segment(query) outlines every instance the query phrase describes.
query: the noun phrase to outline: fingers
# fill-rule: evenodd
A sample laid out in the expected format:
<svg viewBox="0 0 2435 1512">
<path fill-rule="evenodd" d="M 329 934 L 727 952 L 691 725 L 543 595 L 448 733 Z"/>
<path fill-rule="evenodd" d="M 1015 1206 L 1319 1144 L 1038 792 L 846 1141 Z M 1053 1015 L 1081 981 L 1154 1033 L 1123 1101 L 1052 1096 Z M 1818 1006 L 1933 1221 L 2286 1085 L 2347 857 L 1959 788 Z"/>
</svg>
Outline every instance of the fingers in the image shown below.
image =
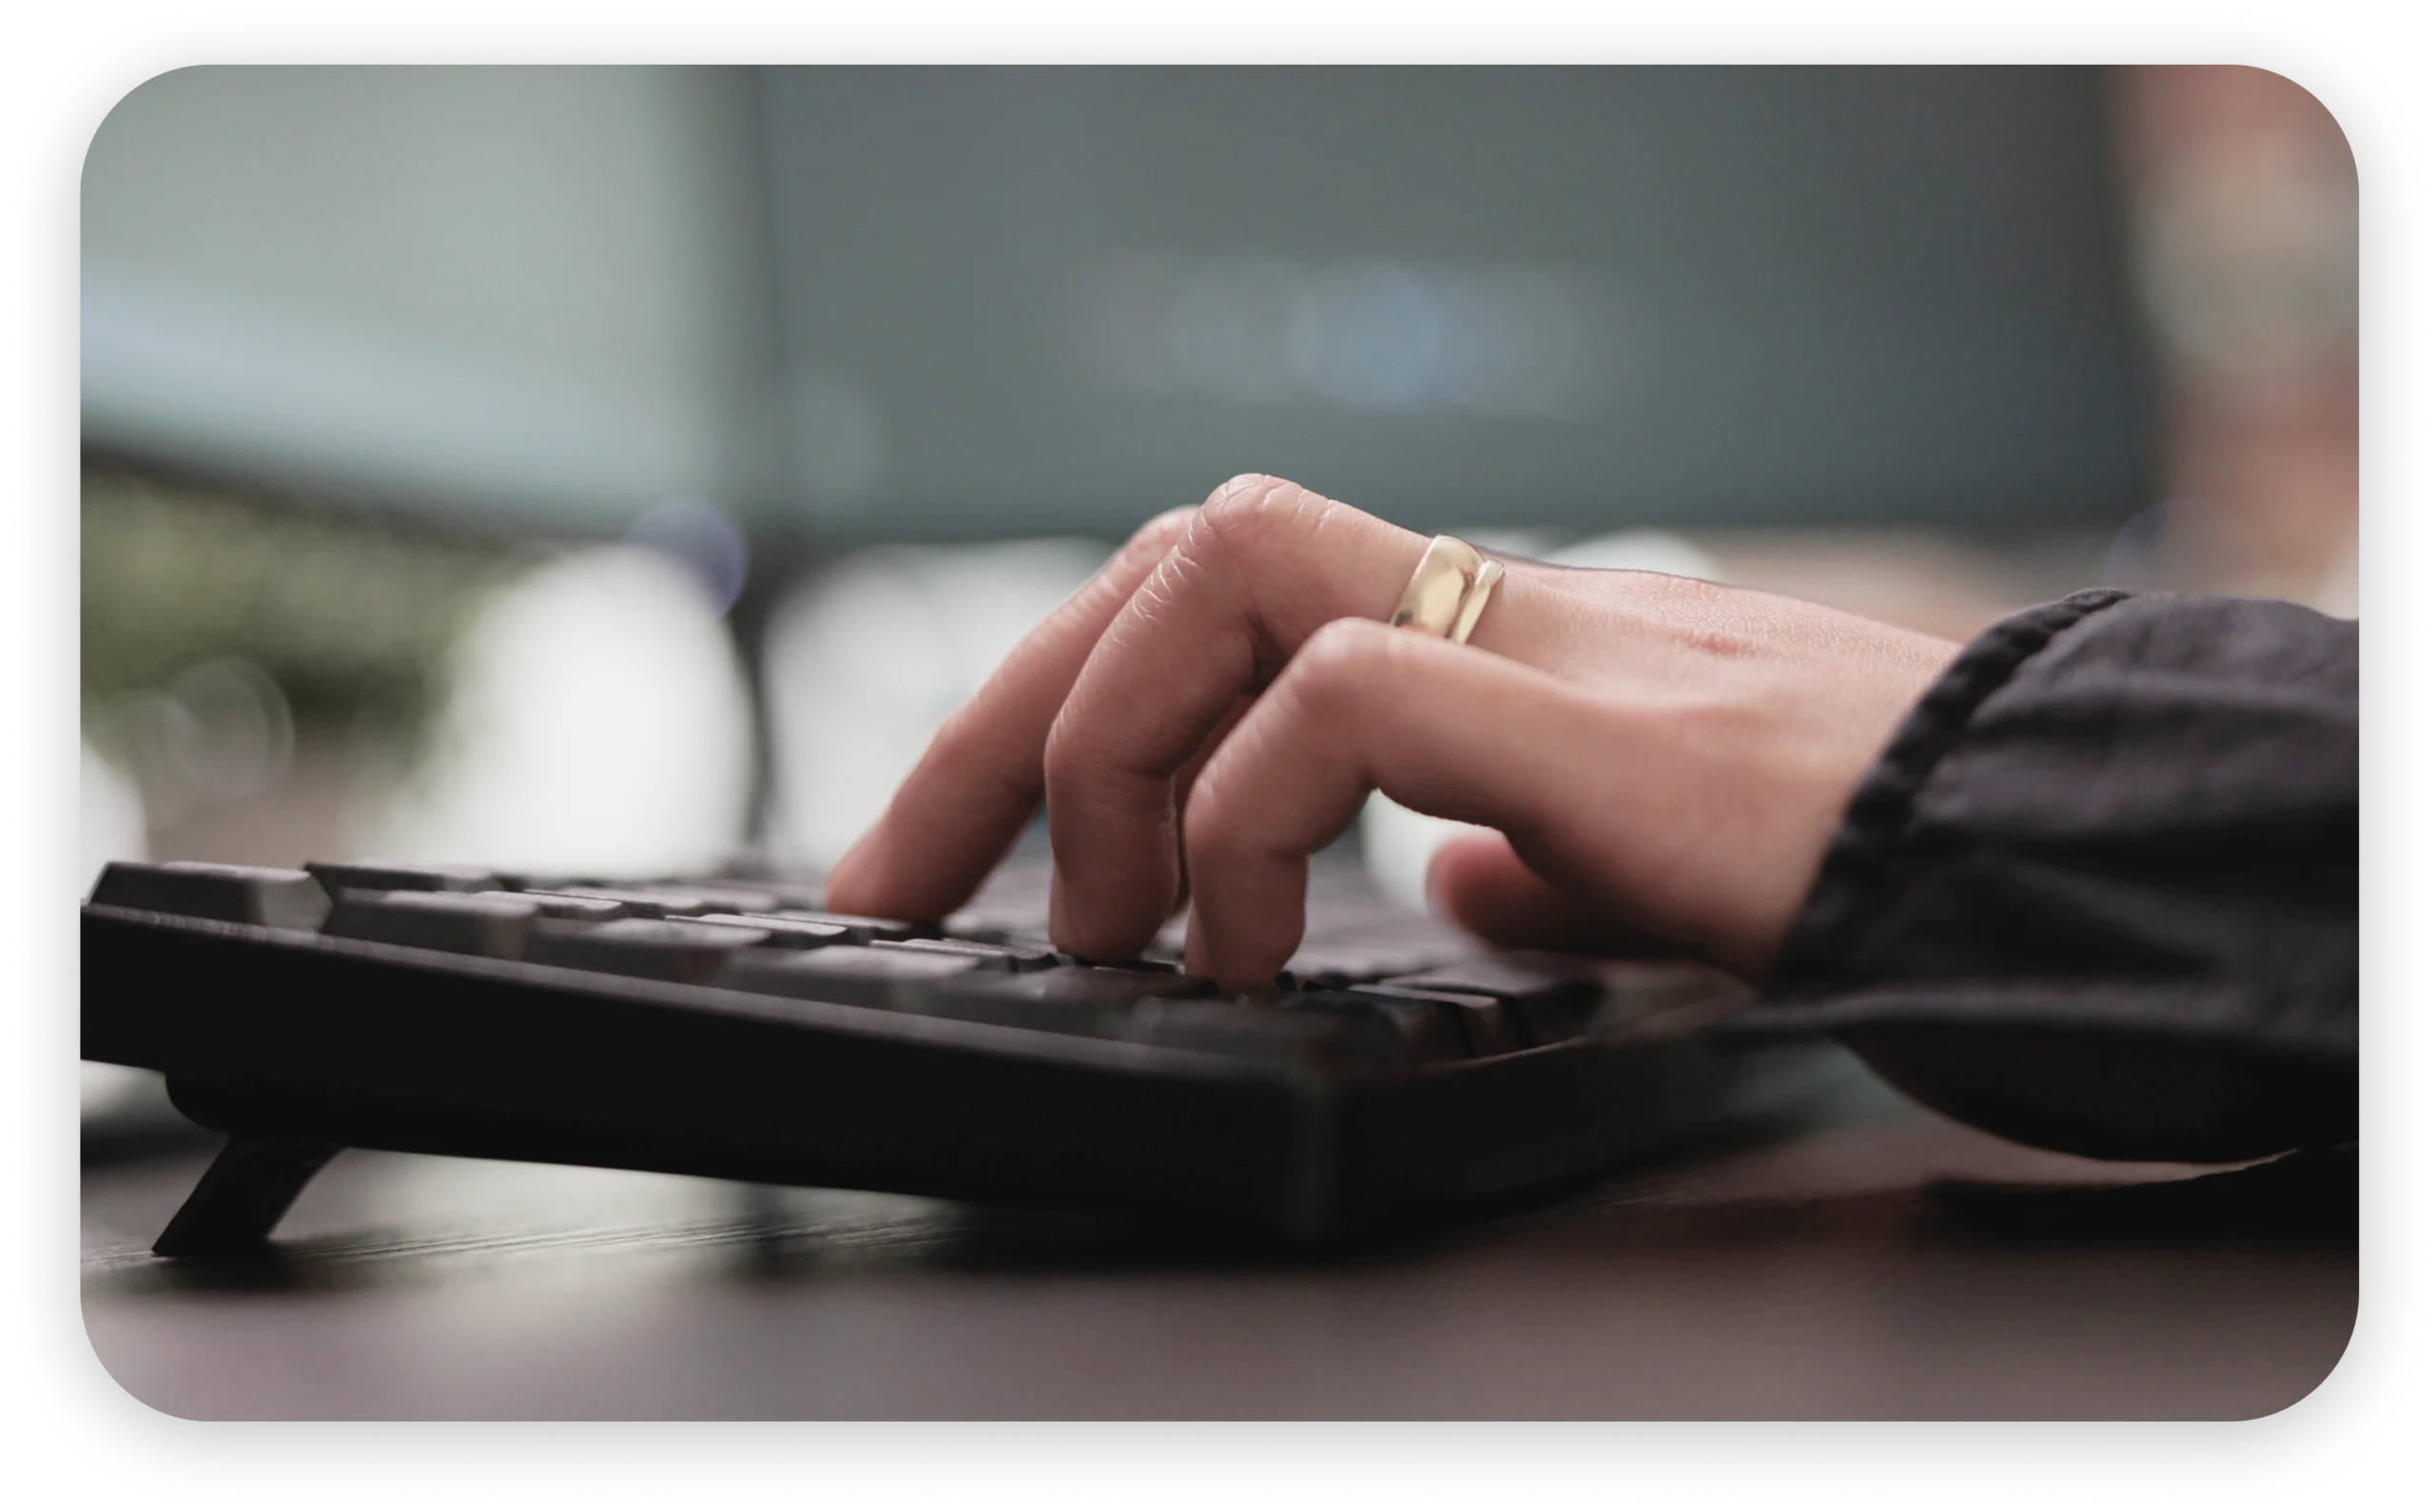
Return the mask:
<svg viewBox="0 0 2435 1512">
<path fill-rule="evenodd" d="M 1171 913 L 1179 895 L 1177 824 L 1179 779 L 1244 695 L 1256 691 L 1318 627 L 1341 617 L 1385 618 L 1426 546 L 1422 537 L 1276 478 L 1237 477 L 1213 495 L 1110 626 L 1083 667 L 1049 736 L 1045 761 L 1048 817 L 1056 867 L 1051 893 L 1051 935 L 1060 947 L 1095 960 L 1136 956 Z"/>
<path fill-rule="evenodd" d="M 1366 620 L 1331 623 L 1309 642 L 1211 759 L 1185 805 L 1184 823 L 1195 893 L 1186 967 L 1236 992 L 1265 985 L 1292 954 L 1301 939 L 1308 854 L 1340 831 L 1372 787 L 1418 811 L 1527 835 L 1543 832 L 1555 818 L 1549 805 L 1595 796 L 1614 783 L 1600 753 L 1608 747 L 1596 707 L 1553 676 L 1480 650 Z"/>
<path fill-rule="evenodd" d="M 831 873 L 831 901 L 855 912 L 937 918 L 968 897 L 1043 801 L 1056 856 L 1050 931 L 1061 948 L 1099 960 L 1135 957 L 1170 914 L 1189 875 L 1197 902 L 1189 954 L 1198 968 L 1237 987 L 1264 981 L 1298 942 L 1307 852 L 1337 832 L 1372 785 L 1411 807 L 1503 830 L 1507 848 L 1451 851 L 1435 871 L 1440 896 L 1456 917 L 1502 941 L 1631 949 L 1640 929 L 1752 977 L 1766 968 L 1860 772 L 1955 648 L 1804 605 L 1642 573 L 1586 573 L 1512 562 L 1466 649 L 1381 623 L 1425 548 L 1420 537 L 1274 478 L 1245 477 L 1149 527 L 1029 639 L 941 733 L 870 836 Z"/>
<path fill-rule="evenodd" d="M 1184 533 L 1197 512 L 1189 507 L 1167 512 L 1145 525 L 1090 581 L 1031 632 L 973 697 L 942 727 L 876 825 L 832 868 L 827 884 L 831 907 L 881 917 L 925 919 L 943 917 L 965 901 L 1003 855 L 1043 800 L 1042 755 L 1048 732 L 1079 671 L 1112 621 Z"/>
<path fill-rule="evenodd" d="M 1431 860 L 1428 890 L 1436 912 L 1498 946 L 1627 957 L 1659 954 L 1667 947 L 1657 936 L 1627 928 L 1607 909 L 1594 905 L 1579 893 L 1555 886 L 1531 869 L 1502 835 L 1464 833 L 1450 839 Z"/>
<path fill-rule="evenodd" d="M 1182 897 L 1178 799 L 1234 715 L 1317 628 L 1338 618 L 1384 619 L 1426 548 L 1422 537 L 1276 478 L 1247 475 L 1231 481 L 1196 511 L 1179 511 L 1147 527 L 1095 580 L 1033 633 L 935 740 L 879 824 L 830 873 L 832 906 L 884 915 L 938 918 L 970 895 L 1044 799 L 1057 863 L 1051 889 L 1051 934 L 1061 947 L 1095 960 L 1137 956 Z M 1473 644 L 1543 665 L 1579 637 L 1564 590 L 1511 571 L 1475 628 Z"/>
<path fill-rule="evenodd" d="M 1239 696 L 1195 753 L 1177 773 L 1173 785 L 1178 795 L 1189 793 L 1205 765 L 1252 706 L 1255 699 L 1247 694 Z M 1188 864 L 1180 850 L 1180 831 L 1179 826 L 1178 841 L 1179 878 L 1176 900 L 1169 917 L 1188 903 L 1190 891 Z"/>
<path fill-rule="evenodd" d="M 1095 960 L 1136 956 L 1171 912 L 1179 895 L 1178 850 L 1179 776 L 1240 697 L 1257 690 L 1322 626 L 1346 617 L 1383 622 L 1427 547 L 1423 537 L 1276 478 L 1251 475 L 1235 479 L 1205 503 L 1174 548 L 1113 621 L 1084 667 L 1050 735 L 1045 764 L 1048 818 L 1056 865 L 1051 893 L 1051 935 L 1060 947 Z M 1473 630 L 1472 644 L 1534 664 L 1558 652 L 1578 635 L 1564 595 L 1529 572 L 1510 572 Z"/>
</svg>

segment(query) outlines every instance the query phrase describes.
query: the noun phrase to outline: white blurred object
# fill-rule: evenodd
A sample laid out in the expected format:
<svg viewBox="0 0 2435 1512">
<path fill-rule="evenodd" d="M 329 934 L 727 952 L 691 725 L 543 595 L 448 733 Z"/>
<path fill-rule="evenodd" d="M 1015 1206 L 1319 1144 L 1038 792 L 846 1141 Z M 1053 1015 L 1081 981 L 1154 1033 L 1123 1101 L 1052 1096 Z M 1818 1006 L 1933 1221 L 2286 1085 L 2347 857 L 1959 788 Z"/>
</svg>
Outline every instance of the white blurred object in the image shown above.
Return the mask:
<svg viewBox="0 0 2435 1512">
<path fill-rule="evenodd" d="M 821 868 L 831 864 L 877 819 L 945 718 L 972 694 L 1026 632 L 1084 583 L 1106 558 L 1106 547 L 1088 541 L 1050 539 L 952 548 L 883 548 L 860 553 L 789 599 L 771 619 L 767 654 L 776 801 L 771 839 L 785 852 Z"/>
<path fill-rule="evenodd" d="M 402 794 L 356 836 L 359 854 L 434 863 L 469 863 L 529 870 L 624 875 L 679 872 L 713 865 L 743 841 L 751 777 L 751 717 L 739 661 L 694 572 L 660 551 L 608 546 L 571 552 L 514 582 L 485 606 L 453 653 L 448 687 L 428 756 Z"/>
<path fill-rule="evenodd" d="M 134 782 L 95 752 L 88 744 L 81 747 L 79 897 L 88 891 L 105 863 L 113 860 L 148 860 L 146 825 L 142 795 Z"/>
<path fill-rule="evenodd" d="M 139 792 L 146 824 L 171 825 L 195 811 L 260 794 L 285 773 L 293 756 L 295 732 L 291 708 L 278 685 L 259 665 L 241 657 L 218 657 L 186 668 L 163 689 L 126 694 L 101 712 L 99 727 L 108 746 L 126 759 Z"/>
<path fill-rule="evenodd" d="M 1493 833 L 1480 827 L 1418 813 L 1374 791 L 1365 803 L 1359 821 L 1364 863 L 1373 882 L 1386 897 L 1416 912 L 1430 909 L 1426 878 L 1438 848 L 1461 832 Z M 1717 562 L 1697 545 L 1669 532 L 1636 530 L 1590 537 L 1547 554 L 1543 560 L 1568 567 L 1651 572 L 1714 581 L 1721 575 Z"/>
<path fill-rule="evenodd" d="M 1561 533 L 1540 529 L 1485 526 L 1453 529 L 1451 533 L 1483 551 L 1507 555 L 1544 559 L 1565 538 Z"/>
<path fill-rule="evenodd" d="M 1590 569 L 1641 571 L 1714 581 L 1721 577 L 1721 567 L 1710 554 L 1686 538 L 1669 532 L 1644 529 L 1611 533 L 1586 538 L 1549 553 L 1544 559 L 1555 565 Z"/>
<path fill-rule="evenodd" d="M 87 895 L 106 863 L 117 860 L 142 861 L 149 857 L 142 796 L 135 784 L 86 745 L 81 749 L 79 898 Z M 90 1117 L 114 1112 L 147 1093 L 159 1079 L 156 1074 L 122 1066 L 88 1061 L 80 1063 L 80 1116 Z"/>
</svg>

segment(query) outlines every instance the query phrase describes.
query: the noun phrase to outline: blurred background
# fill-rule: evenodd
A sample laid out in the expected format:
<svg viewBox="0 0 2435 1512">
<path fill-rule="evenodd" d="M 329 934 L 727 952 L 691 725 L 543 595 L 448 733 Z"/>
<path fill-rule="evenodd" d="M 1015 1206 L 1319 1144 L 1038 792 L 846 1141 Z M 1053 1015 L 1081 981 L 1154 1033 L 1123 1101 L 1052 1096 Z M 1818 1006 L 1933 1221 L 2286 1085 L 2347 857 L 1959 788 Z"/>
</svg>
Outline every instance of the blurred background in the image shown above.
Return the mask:
<svg viewBox="0 0 2435 1512">
<path fill-rule="evenodd" d="M 816 870 L 862 831 L 946 711 L 1139 521 L 1246 470 L 1277 473 L 1410 526 L 1585 564 L 1647 567 L 1787 591 L 1959 637 L 2017 608 L 2091 584 L 2270 595 L 2356 614 L 2356 182 L 2340 128 L 2301 87 L 2254 69 L 198 68 L 133 90 L 96 133 L 82 179 L 84 887 L 112 856 L 278 863 L 360 855 L 591 873 L 682 872 L 749 850 Z M 1378 804 L 1362 827 L 1379 879 L 1412 898 L 1428 830 Z"/>
</svg>

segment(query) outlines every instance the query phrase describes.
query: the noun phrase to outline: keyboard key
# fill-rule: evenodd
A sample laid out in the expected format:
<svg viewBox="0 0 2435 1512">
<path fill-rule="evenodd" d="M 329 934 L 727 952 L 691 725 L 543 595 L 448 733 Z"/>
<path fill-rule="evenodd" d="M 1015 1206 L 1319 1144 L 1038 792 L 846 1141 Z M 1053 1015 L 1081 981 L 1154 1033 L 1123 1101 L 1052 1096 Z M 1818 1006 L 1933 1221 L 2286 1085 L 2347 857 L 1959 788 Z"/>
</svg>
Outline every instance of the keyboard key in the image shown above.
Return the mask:
<svg viewBox="0 0 2435 1512">
<path fill-rule="evenodd" d="M 852 931 L 842 925 L 812 922 L 777 914 L 758 913 L 712 913 L 692 917 L 696 921 L 763 930 L 769 937 L 767 942 L 770 946 L 796 950 L 814 949 L 828 945 L 856 943 Z"/>
<path fill-rule="evenodd" d="M 563 888 L 589 884 L 578 879 L 562 875 L 551 875 L 505 870 L 497 871 L 499 889 L 519 892 L 555 892 Z"/>
<path fill-rule="evenodd" d="M 1457 1062 L 1474 1058 L 1475 1053 L 1464 1032 L 1455 1004 L 1411 995 L 1377 996 L 1356 989 L 1310 991 L 1296 995 L 1296 1006 L 1289 1011 L 1331 1015 L 1353 1024 L 1360 1033 L 1373 1034 L 1383 1027 L 1401 1042 L 1404 1059 L 1413 1064 Z"/>
<path fill-rule="evenodd" d="M 621 904 L 630 918 L 660 919 L 674 915 L 712 912 L 711 904 L 696 895 L 670 890 L 577 885 L 550 890 L 553 896 L 613 901 Z"/>
<path fill-rule="evenodd" d="M 770 938 L 765 931 L 684 921 L 631 918 L 594 926 L 547 920 L 535 924 L 525 951 L 525 960 L 536 963 L 702 985 L 718 979 L 735 955 Z"/>
<path fill-rule="evenodd" d="M 942 921 L 941 932 L 945 937 L 988 942 L 1003 942 L 1010 935 L 1045 939 L 1045 919 L 1034 910 L 975 904 L 949 916 Z"/>
<path fill-rule="evenodd" d="M 1058 958 L 1059 962 L 1068 964 L 1082 963 L 1080 958 L 1068 957 L 1058 951 L 1044 932 L 1008 932 L 994 938 L 984 938 L 984 941 L 1025 952 L 1052 955 Z M 1140 969 L 1143 964 L 1140 962 L 1109 963 L 1126 969 Z M 948 938 L 963 938 L 948 930 L 942 926 L 942 936 Z M 1164 962 L 1156 964 L 1152 969 L 1167 970 L 1174 968 Z"/>
<path fill-rule="evenodd" d="M 672 905 L 668 911 L 672 915 L 691 915 L 713 912 L 746 914 L 773 912 L 784 906 L 781 898 L 773 891 L 732 884 L 696 886 L 687 883 L 664 886 L 653 884 L 634 889 L 648 895 L 667 897 Z"/>
<path fill-rule="evenodd" d="M 1061 963 L 1085 966 L 1095 969 L 1178 976 L 1183 975 L 1180 960 L 1169 960 L 1148 956 L 1129 961 L 1087 961 L 1080 958 L 1060 956 Z M 1191 980 L 1201 980 L 1205 979 L 1187 978 Z"/>
<path fill-rule="evenodd" d="M 479 899 L 523 901 L 536 908 L 542 917 L 594 922 L 606 922 L 630 916 L 626 904 L 608 899 L 576 897 L 542 891 L 493 891 L 470 895 Z"/>
<path fill-rule="evenodd" d="M 882 949 L 875 946 L 839 945 L 806 951 L 754 950 L 731 958 L 717 985 L 738 990 L 853 1006 L 920 1012 L 937 1000 L 942 984 L 969 973 L 987 971 L 971 957 Z"/>
<path fill-rule="evenodd" d="M 1381 1003 L 1393 1013 L 1423 1012 L 1455 1031 L 1470 1056 L 1486 1057 L 1529 1048 L 1529 1043 L 1508 1006 L 1493 996 L 1366 985 L 1348 988 L 1347 993 Z"/>
<path fill-rule="evenodd" d="M 1286 962 L 1285 973 L 1305 985 L 1334 986 L 1410 974 L 1438 966 L 1463 954 L 1436 940 L 1372 940 L 1307 944 Z"/>
<path fill-rule="evenodd" d="M 1059 965 L 1062 959 L 1052 950 L 1042 950 L 960 940 L 944 939 L 940 940 L 917 940 L 885 943 L 885 948 L 903 951 L 955 955 L 970 959 L 985 966 L 1006 971 L 1026 972 L 1037 971 Z"/>
<path fill-rule="evenodd" d="M 875 941 L 897 941 L 930 936 L 935 932 L 912 921 L 870 918 L 866 916 L 840 914 L 811 909 L 784 909 L 779 916 L 796 921 L 835 925 L 846 929 L 855 944 L 867 944 Z"/>
<path fill-rule="evenodd" d="M 1277 992 L 1236 999 L 1264 1013 L 1315 1020 L 1356 1043 L 1358 1064 L 1426 1066 L 1471 1059 L 1471 1049 L 1450 1005 L 1401 996 L 1390 999 L 1333 989 Z"/>
<path fill-rule="evenodd" d="M 438 891 L 369 891 L 351 889 L 341 895 L 321 927 L 324 935 L 498 959 L 522 958 L 533 922 L 541 913 L 535 903 L 508 894 L 473 894 Z"/>
<path fill-rule="evenodd" d="M 425 867 L 372 862 L 347 863 L 307 862 L 306 868 L 334 899 L 341 889 L 475 893 L 500 889 L 501 882 L 496 873 L 470 867 Z"/>
<path fill-rule="evenodd" d="M 112 862 L 105 869 L 88 901 L 92 904 L 274 927 L 312 930 L 321 922 L 330 909 L 330 897 L 307 871 L 183 862 L 149 863 Z"/>
<path fill-rule="evenodd" d="M 1180 951 L 1170 956 L 1159 952 L 1154 943 L 1142 958 L 1127 960 L 1091 960 L 1061 952 L 1043 931 L 1009 931 L 1000 935 L 984 935 L 971 942 L 992 944 L 1030 957 L 1047 958 L 1050 964 L 1086 966 L 1119 970 L 1176 973 L 1181 970 Z M 941 925 L 941 937 L 951 941 L 968 939 L 958 929 L 951 926 L 952 922 Z"/>
<path fill-rule="evenodd" d="M 1355 979 L 1355 975 L 1344 969 L 1345 961 L 1325 953 L 1302 950 L 1296 952 L 1276 978 L 1276 987 L 1281 991 L 1323 990 L 1343 987 Z"/>
<path fill-rule="evenodd" d="M 1512 952 L 1390 979 L 1376 985 L 1427 991 L 1489 996 L 1506 1004 L 1515 1016 L 1521 1036 L 1530 1044 L 1550 1044 L 1585 1034 L 1600 1009 L 1605 988 L 1595 974 L 1600 966 L 1549 953 Z"/>
</svg>

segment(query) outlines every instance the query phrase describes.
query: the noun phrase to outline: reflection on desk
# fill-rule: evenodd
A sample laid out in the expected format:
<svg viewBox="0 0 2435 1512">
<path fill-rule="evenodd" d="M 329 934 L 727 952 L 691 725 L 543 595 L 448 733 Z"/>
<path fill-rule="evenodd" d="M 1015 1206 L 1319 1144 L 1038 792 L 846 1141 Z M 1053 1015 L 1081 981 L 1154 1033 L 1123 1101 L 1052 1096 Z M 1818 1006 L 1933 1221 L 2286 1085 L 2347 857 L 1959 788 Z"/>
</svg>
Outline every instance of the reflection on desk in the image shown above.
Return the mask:
<svg viewBox="0 0 2435 1512">
<path fill-rule="evenodd" d="M 1655 1163 L 1554 1202 L 1333 1253 L 1283 1252 L 1248 1239 L 1097 1214 L 1025 1212 L 874 1193 L 755 1188 L 672 1176 L 350 1152 L 340 1156 L 283 1222 L 274 1255 L 234 1267 L 159 1260 L 147 1247 L 209 1157 L 210 1145 L 88 1150 L 84 1178 L 84 1300 L 92 1345 L 121 1385 L 160 1410 L 196 1418 L 2248 1418 L 2295 1403 L 2329 1373 L 2348 1341 L 2356 1301 L 2355 1184 L 2338 1165 L 2295 1181 L 2265 1168 L 2211 1178 L 2195 1167 L 2111 1165 L 2026 1150 L 1862 1092 L 1781 1136 Z M 2182 1186 L 2083 1199 L 2080 1192 L 2134 1182 Z"/>
</svg>

